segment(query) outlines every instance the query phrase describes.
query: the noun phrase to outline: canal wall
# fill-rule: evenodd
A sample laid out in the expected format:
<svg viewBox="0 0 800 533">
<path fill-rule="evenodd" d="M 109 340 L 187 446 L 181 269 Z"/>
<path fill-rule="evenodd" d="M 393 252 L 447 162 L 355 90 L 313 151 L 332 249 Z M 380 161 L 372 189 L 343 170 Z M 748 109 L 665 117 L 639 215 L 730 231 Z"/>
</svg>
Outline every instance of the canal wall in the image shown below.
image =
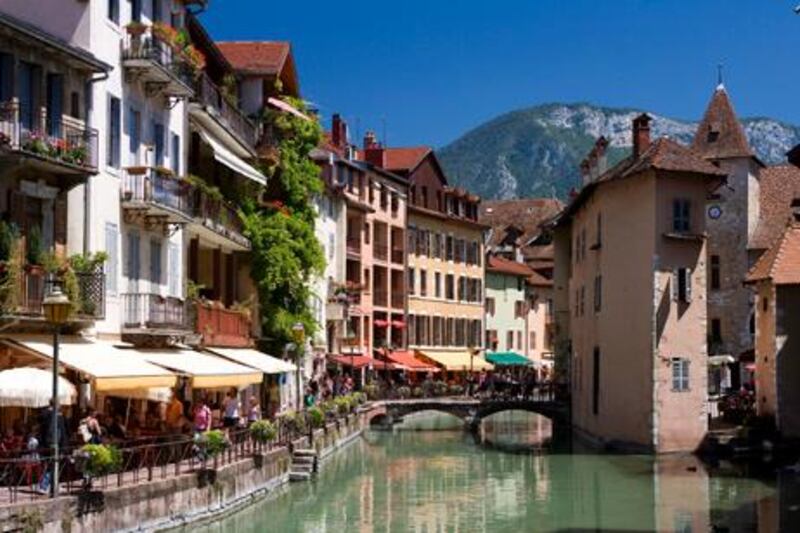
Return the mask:
<svg viewBox="0 0 800 533">
<path fill-rule="evenodd" d="M 160 531 L 217 519 L 253 503 L 287 483 L 291 457 L 289 449 L 281 446 L 264 454 L 262 462 L 252 457 L 218 468 L 215 481 L 201 488 L 197 473 L 188 473 L 161 480 L 102 490 L 102 502 L 88 502 L 76 496 L 63 497 L 56 500 L 0 505 L 0 531 L 33 531 L 83 533 L 102 531 Z M 368 424 L 368 411 L 363 411 L 314 431 L 311 439 L 304 437 L 293 442 L 294 448 L 315 448 L 321 459 L 327 457 L 359 436 Z"/>
</svg>

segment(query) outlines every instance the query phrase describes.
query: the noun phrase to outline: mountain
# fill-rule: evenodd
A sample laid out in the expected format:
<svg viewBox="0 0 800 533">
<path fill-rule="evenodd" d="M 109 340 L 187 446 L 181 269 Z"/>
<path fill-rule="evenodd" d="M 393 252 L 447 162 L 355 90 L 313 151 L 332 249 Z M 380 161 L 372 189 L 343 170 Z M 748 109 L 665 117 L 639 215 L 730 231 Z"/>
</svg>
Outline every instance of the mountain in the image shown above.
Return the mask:
<svg viewBox="0 0 800 533">
<path fill-rule="evenodd" d="M 548 104 L 509 112 L 478 126 L 436 153 L 451 181 L 486 198 L 503 199 L 520 197 L 557 196 L 563 199 L 580 181 L 579 164 L 601 134 L 610 140 L 608 155 L 610 165 L 629 154 L 631 143 L 631 121 L 641 110 L 602 107 L 584 103 L 574 104 Z M 741 120 L 753 149 L 765 164 L 774 164 L 785 161 L 785 153 L 800 141 L 800 127 L 761 117 Z M 651 124 L 653 138 L 665 135 L 689 145 L 698 123 L 664 117 L 650 113 L 654 120 Z"/>
</svg>

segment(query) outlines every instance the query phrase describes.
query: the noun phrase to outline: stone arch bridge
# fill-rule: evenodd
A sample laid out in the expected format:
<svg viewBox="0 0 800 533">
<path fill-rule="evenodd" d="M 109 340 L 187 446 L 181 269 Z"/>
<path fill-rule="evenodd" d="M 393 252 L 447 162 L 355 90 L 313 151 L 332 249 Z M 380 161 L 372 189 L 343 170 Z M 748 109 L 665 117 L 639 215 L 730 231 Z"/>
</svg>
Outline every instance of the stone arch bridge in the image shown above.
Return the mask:
<svg viewBox="0 0 800 533">
<path fill-rule="evenodd" d="M 468 429 L 476 432 L 480 427 L 481 421 L 487 417 L 500 412 L 514 410 L 531 412 L 547 417 L 560 426 L 569 425 L 569 412 L 565 404 L 550 400 L 526 400 L 457 398 L 437 398 L 385 400 L 373 402 L 366 418 L 370 424 L 378 424 L 388 426 L 402 421 L 403 417 L 410 414 L 425 411 L 435 411 L 453 415 L 463 420 Z"/>
</svg>

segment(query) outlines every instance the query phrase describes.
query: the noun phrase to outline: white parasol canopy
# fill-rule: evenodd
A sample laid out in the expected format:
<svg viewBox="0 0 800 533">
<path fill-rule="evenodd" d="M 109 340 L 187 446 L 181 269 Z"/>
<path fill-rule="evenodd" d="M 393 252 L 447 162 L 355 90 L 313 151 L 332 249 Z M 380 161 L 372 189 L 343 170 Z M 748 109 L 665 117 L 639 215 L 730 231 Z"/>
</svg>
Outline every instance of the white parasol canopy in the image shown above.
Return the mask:
<svg viewBox="0 0 800 533">
<path fill-rule="evenodd" d="M 0 406 L 5 407 L 13 406 L 17 407 L 40 408 L 48 405 L 52 397 L 52 371 L 29 367 L 23 367 L 0 371 Z M 71 405 L 77 395 L 74 385 L 64 378 L 59 376 L 58 381 L 59 402 L 63 405 Z"/>
</svg>

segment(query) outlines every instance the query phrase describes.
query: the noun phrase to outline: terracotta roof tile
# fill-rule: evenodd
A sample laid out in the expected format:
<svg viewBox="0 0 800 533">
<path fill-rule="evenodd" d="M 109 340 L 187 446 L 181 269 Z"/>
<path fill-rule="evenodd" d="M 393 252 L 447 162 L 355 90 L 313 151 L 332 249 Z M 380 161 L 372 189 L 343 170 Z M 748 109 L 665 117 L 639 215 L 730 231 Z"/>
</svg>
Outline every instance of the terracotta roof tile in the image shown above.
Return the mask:
<svg viewBox="0 0 800 533">
<path fill-rule="evenodd" d="M 748 274 L 746 281 L 751 283 L 764 280 L 769 280 L 776 285 L 790 285 L 800 284 L 800 223 L 790 223 L 785 228 L 780 237 L 759 259 Z"/>
<path fill-rule="evenodd" d="M 770 247 L 778 238 L 786 226 L 787 221 L 791 219 L 791 203 L 794 198 L 800 197 L 800 169 L 792 165 L 782 165 L 766 167 L 760 170 L 760 208 L 759 221 L 749 244 L 749 249 L 764 250 Z"/>
<path fill-rule="evenodd" d="M 526 264 L 495 256 L 489 256 L 487 263 L 487 270 L 500 273 L 521 276 L 527 278 L 533 275 L 534 273 Z"/>
<path fill-rule="evenodd" d="M 237 41 L 235 42 L 220 42 L 216 43 L 223 54 L 236 70 L 253 74 L 278 74 L 282 69 L 291 51 L 290 43 L 278 41 Z"/>
<path fill-rule="evenodd" d="M 710 159 L 719 159 L 737 157 L 749 157 L 755 155 L 750 147 L 744 131 L 737 117 L 724 86 L 720 85 L 716 89 L 700 123 L 692 144 L 692 148 L 704 157 Z"/>
<path fill-rule="evenodd" d="M 479 221 L 492 227 L 493 231 L 489 245 L 497 245 L 505 239 L 509 230 L 518 229 L 522 233 L 520 237 L 521 244 L 528 242 L 540 233 L 540 225 L 558 214 L 564 207 L 563 203 L 557 199 L 545 198 L 536 198 L 532 199 L 494 200 L 486 200 L 481 203 L 479 214 Z"/>
</svg>

